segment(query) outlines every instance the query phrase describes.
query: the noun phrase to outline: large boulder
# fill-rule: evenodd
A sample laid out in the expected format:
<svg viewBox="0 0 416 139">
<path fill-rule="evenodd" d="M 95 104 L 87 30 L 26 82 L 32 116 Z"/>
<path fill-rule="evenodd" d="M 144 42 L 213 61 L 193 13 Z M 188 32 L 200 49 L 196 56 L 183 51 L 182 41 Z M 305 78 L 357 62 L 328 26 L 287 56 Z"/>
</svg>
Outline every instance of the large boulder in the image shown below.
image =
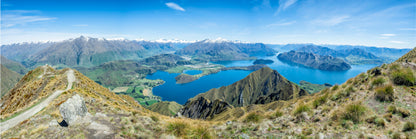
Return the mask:
<svg viewBox="0 0 416 139">
<path fill-rule="evenodd" d="M 67 100 L 67 101 L 60 105 L 59 109 L 60 113 L 65 121 L 69 124 L 73 123 L 79 118 L 85 117 L 84 116 L 88 113 L 86 105 L 84 100 L 80 95 L 76 94 Z"/>
</svg>

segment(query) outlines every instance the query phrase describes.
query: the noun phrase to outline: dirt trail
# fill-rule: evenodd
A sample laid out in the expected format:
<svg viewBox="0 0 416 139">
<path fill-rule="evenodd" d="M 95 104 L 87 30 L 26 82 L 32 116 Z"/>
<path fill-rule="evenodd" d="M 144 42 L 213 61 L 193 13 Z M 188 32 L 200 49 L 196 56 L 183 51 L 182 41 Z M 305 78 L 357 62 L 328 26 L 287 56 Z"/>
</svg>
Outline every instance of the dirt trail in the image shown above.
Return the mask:
<svg viewBox="0 0 416 139">
<path fill-rule="evenodd" d="M 74 71 L 70 69 L 66 72 L 67 76 L 68 84 L 67 88 L 64 90 L 58 90 L 56 91 L 42 102 L 30 109 L 13 118 L 1 123 L 0 124 L 0 134 L 9 129 L 15 126 L 21 122 L 29 118 L 37 113 L 47 106 L 48 106 L 50 102 L 60 95 L 62 93 L 72 88 L 73 83 L 76 79 L 74 73 Z"/>
</svg>

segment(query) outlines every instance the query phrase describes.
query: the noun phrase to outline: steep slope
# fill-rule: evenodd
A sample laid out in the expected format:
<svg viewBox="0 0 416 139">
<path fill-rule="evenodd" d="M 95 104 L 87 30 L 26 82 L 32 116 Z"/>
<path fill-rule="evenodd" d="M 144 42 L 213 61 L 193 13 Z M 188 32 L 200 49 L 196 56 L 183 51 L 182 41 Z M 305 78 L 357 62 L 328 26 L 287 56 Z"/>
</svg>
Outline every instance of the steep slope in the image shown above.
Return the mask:
<svg viewBox="0 0 416 139">
<path fill-rule="evenodd" d="M 197 58 L 203 60 L 218 61 L 235 60 L 252 59 L 252 56 L 261 55 L 265 56 L 266 55 L 273 55 L 277 52 L 272 49 L 261 43 L 241 43 L 237 42 L 225 41 L 204 40 L 199 42 L 193 43 L 180 50 L 176 51 L 176 54 L 181 55 L 189 55 Z"/>
<path fill-rule="evenodd" d="M 282 76 L 276 71 L 269 68 L 270 67 L 266 67 L 259 70 L 253 72 L 243 79 L 234 83 L 231 85 L 218 88 L 212 89 L 207 92 L 198 95 L 193 98 L 189 99 L 181 112 L 182 116 L 194 118 L 196 117 L 192 115 L 197 115 L 197 118 L 202 118 L 204 119 L 208 117 L 200 117 L 198 113 L 207 111 L 205 105 L 210 106 L 212 102 L 220 103 L 224 106 L 228 107 L 230 105 L 236 107 L 246 106 L 252 104 L 263 104 L 278 100 L 287 100 L 299 97 L 308 94 L 305 90 L 301 89 L 295 84 L 289 81 Z M 213 107 L 207 107 L 207 109 L 211 109 Z M 212 111 L 214 110 L 207 110 Z"/>
<path fill-rule="evenodd" d="M 210 137 L 212 134 L 211 126 L 212 122 L 187 119 L 175 119 L 155 113 L 143 108 L 131 97 L 124 95 L 118 95 L 101 86 L 75 70 L 69 69 L 56 70 L 47 66 L 43 66 L 31 71 L 21 80 L 12 93 L 7 94 L 0 102 L 2 111 L 0 124 L 2 128 L 1 138 L 59 138 L 64 136 L 71 138 L 168 138 L 173 136 L 184 137 Z M 9 126 L 10 120 L 21 117 L 28 117 L 9 129 L 5 131 L 4 126 Z M 54 91 L 53 87 L 57 90 L 65 90 L 48 104 L 44 105 L 44 102 L 51 100 L 43 98 L 49 98 Z M 71 70 L 75 80 L 71 87 L 68 82 L 66 73 Z M 184 125 L 179 130 L 186 132 L 187 134 L 178 133 L 174 130 L 176 125 Z M 22 115 L 32 111 L 35 108 L 41 110 L 32 116 Z M 13 103 L 18 105 L 16 106 L 8 105 Z M 29 89 L 34 91 L 24 91 Z M 50 94 L 44 96 L 42 94 Z M 82 108 L 76 107 L 81 106 Z"/>
<path fill-rule="evenodd" d="M 397 63 L 387 64 L 369 70 L 349 80 L 343 84 L 334 86 L 314 94 L 296 99 L 285 101 L 277 101 L 267 104 L 246 106 L 246 107 L 233 108 L 216 115 L 212 120 L 217 121 L 234 121 L 218 127 L 216 131 L 224 137 L 242 137 L 243 131 L 251 137 L 260 138 L 271 136 L 276 137 L 297 137 L 301 138 L 305 137 L 336 138 L 411 138 L 416 136 L 416 129 L 414 128 L 416 116 L 416 91 L 415 86 L 416 76 L 416 67 L 414 63 L 396 62 Z M 403 78 L 413 83 L 411 84 L 403 85 L 401 81 L 395 78 Z M 406 57 L 405 55 L 402 60 L 415 58 L 415 56 Z"/>
<path fill-rule="evenodd" d="M 24 60 L 29 58 L 32 55 L 40 51 L 49 47 L 54 44 L 56 43 L 54 42 L 48 42 L 44 43 L 38 42 L 40 43 L 21 43 L 6 45 L 2 45 L 1 48 L 1 54 L 9 59 L 14 60 L 12 61 L 24 62 Z"/>
<path fill-rule="evenodd" d="M 1 64 L 10 70 L 11 70 L 18 73 L 23 75 L 26 74 L 27 70 L 23 65 L 15 61 L 10 60 L 5 57 L 1 55 L 0 54 L 1 61 L 0 65 Z"/>
<path fill-rule="evenodd" d="M 343 60 L 341 59 L 326 55 L 324 55 L 324 56 L 306 52 L 301 52 L 291 51 L 289 52 L 281 53 L 276 57 L 280 60 L 287 61 L 303 65 L 304 66 L 316 69 L 334 71 L 338 71 L 351 69 L 351 66 Z"/>
<path fill-rule="evenodd" d="M 15 72 L 10 70 L 1 64 L 0 65 L 1 69 L 0 78 L 1 84 L 0 97 L 3 97 L 9 90 L 13 88 L 16 83 L 18 82 L 21 77 L 21 75 Z"/>
<path fill-rule="evenodd" d="M 416 49 L 413 49 L 407 53 L 396 61 L 397 62 L 403 62 L 416 63 Z"/>
<path fill-rule="evenodd" d="M 168 116 L 175 116 L 177 113 L 183 106 L 173 101 L 163 101 L 161 102 L 155 103 L 148 107 L 149 110 L 160 113 L 161 114 Z"/>
</svg>

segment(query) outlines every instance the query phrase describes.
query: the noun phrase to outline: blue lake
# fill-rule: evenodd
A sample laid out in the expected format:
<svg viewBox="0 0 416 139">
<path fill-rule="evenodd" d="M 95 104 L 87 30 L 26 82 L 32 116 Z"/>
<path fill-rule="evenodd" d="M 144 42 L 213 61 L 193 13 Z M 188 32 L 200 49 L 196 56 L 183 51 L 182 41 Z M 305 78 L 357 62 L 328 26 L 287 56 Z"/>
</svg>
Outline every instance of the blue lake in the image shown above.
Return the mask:
<svg viewBox="0 0 416 139">
<path fill-rule="evenodd" d="M 153 95 L 161 96 L 164 101 L 175 101 L 180 104 L 184 104 L 188 99 L 193 97 L 200 93 L 205 92 L 213 88 L 217 88 L 222 86 L 226 86 L 231 84 L 246 77 L 252 71 L 232 70 L 227 71 L 222 71 L 218 73 L 204 76 L 197 80 L 189 83 L 183 84 L 176 84 L 176 80 L 174 78 L 180 73 L 170 73 L 162 71 L 158 71 L 155 73 L 146 77 L 148 79 L 161 79 L 165 81 L 164 84 L 153 88 Z"/>
<path fill-rule="evenodd" d="M 154 95 L 161 96 L 164 101 L 175 101 L 180 104 L 184 104 L 188 99 L 193 97 L 198 94 L 205 92 L 211 89 L 229 85 L 237 81 L 242 79 L 253 71 L 230 70 L 228 71 L 222 71 L 218 73 L 202 77 L 195 81 L 189 83 L 183 84 L 176 84 L 176 80 L 174 79 L 178 74 L 176 73 L 170 74 L 166 72 L 160 71 L 146 77 L 146 78 L 151 79 L 161 79 L 165 81 L 165 84 L 153 88 Z M 354 77 L 363 72 L 364 72 L 378 65 L 352 65 L 352 69 L 345 71 L 325 71 L 314 69 L 308 68 L 300 65 L 285 63 L 277 59 L 276 56 L 271 56 L 269 57 L 260 57 L 263 59 L 269 59 L 275 62 L 267 65 L 271 68 L 277 71 L 289 80 L 293 82 L 298 83 L 303 80 L 313 83 L 320 84 L 326 83 L 335 84 L 341 84 L 350 78 Z M 230 61 L 214 62 L 217 64 L 221 64 L 227 67 L 240 66 L 248 66 L 253 64 L 254 60 L 247 60 L 243 61 Z M 190 73 L 196 72 L 195 70 Z"/>
</svg>

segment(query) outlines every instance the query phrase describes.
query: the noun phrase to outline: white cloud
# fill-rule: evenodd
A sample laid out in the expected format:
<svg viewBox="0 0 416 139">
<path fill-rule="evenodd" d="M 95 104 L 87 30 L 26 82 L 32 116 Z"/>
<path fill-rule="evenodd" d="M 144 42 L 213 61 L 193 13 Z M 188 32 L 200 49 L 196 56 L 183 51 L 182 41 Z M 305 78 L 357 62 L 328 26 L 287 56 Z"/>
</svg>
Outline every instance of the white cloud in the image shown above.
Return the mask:
<svg viewBox="0 0 416 139">
<path fill-rule="evenodd" d="M 77 25 L 73 25 L 71 26 L 78 27 L 87 27 L 89 25 L 87 24 L 75 24 Z"/>
<path fill-rule="evenodd" d="M 169 2 L 164 4 L 167 4 L 165 5 L 172 9 L 180 11 L 184 11 L 183 12 L 186 10 L 177 4 L 172 2 Z"/>
<path fill-rule="evenodd" d="M 57 19 L 54 17 L 48 17 L 37 15 L 40 14 L 40 11 L 32 10 L 6 10 L 8 11 L 4 11 L 2 17 L 1 22 L 2 20 L 2 24 L 1 26 L 6 28 L 11 27 L 18 25 L 23 25 L 28 23 L 53 20 Z"/>
<path fill-rule="evenodd" d="M 388 41 L 391 43 L 400 44 L 404 44 L 406 42 L 398 41 Z"/>
<path fill-rule="evenodd" d="M 347 15 L 342 15 L 344 16 L 338 16 L 330 18 L 324 19 L 318 19 L 314 21 L 312 21 L 316 24 L 328 26 L 333 26 L 337 25 L 346 21 L 351 17 Z"/>
<path fill-rule="evenodd" d="M 291 25 L 297 22 L 295 21 L 290 21 L 286 22 L 280 22 L 267 25 L 265 26 L 268 28 L 270 28 L 280 26 L 286 26 Z"/>
<path fill-rule="evenodd" d="M 380 34 L 381 36 L 386 37 L 392 37 L 397 35 L 395 34 Z"/>
<path fill-rule="evenodd" d="M 285 10 L 291 6 L 292 5 L 296 3 L 298 1 L 296 0 L 279 0 L 279 6 L 276 12 L 275 11 L 275 15 L 276 15 L 280 12 Z"/>
</svg>

